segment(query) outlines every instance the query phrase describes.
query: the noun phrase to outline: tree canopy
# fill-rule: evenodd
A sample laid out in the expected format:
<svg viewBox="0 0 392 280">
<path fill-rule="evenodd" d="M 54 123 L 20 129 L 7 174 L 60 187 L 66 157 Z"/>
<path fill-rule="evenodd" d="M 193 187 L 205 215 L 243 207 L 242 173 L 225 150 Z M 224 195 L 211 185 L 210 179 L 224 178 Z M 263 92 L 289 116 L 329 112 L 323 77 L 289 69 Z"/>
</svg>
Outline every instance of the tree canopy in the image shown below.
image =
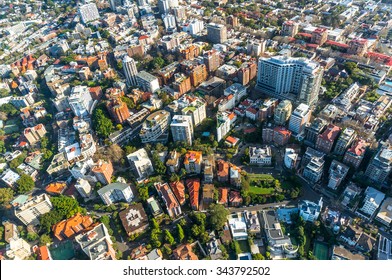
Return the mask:
<svg viewBox="0 0 392 280">
<path fill-rule="evenodd" d="M 92 117 L 93 127 L 96 133 L 100 136 L 106 138 L 111 134 L 114 129 L 113 123 L 112 123 L 111 119 L 107 117 L 102 108 L 97 108 L 93 113 Z"/>
<path fill-rule="evenodd" d="M 216 230 L 222 229 L 227 219 L 227 217 L 229 214 L 229 212 L 223 205 L 219 204 L 211 204 L 209 208 L 210 215 L 209 220 L 211 227 Z"/>
<path fill-rule="evenodd" d="M 28 175 L 24 174 L 22 174 L 16 183 L 17 187 L 17 192 L 20 194 L 24 194 L 29 192 L 33 190 L 35 186 L 34 180 Z"/>
</svg>

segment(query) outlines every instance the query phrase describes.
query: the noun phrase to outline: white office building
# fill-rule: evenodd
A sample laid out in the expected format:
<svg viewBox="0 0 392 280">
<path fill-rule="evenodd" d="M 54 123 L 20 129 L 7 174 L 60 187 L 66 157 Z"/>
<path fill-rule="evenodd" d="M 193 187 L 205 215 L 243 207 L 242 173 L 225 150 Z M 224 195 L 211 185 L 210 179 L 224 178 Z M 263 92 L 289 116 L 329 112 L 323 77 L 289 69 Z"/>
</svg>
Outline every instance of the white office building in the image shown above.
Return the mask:
<svg viewBox="0 0 392 280">
<path fill-rule="evenodd" d="M 300 104 L 294 111 L 290 117 L 289 124 L 289 130 L 293 132 L 293 134 L 298 135 L 302 134 L 304 131 L 306 124 L 309 123 L 311 115 L 311 111 L 309 106 L 305 104 Z"/>
<path fill-rule="evenodd" d="M 260 58 L 258 64 L 258 71 L 257 84 L 256 88 L 263 93 L 279 99 L 287 99 L 297 104 L 304 103 L 310 106 L 314 106 L 317 102 L 323 74 L 323 68 L 316 62 L 303 58 L 295 58 L 283 56 L 275 56 L 277 57 L 264 58 Z"/>
<path fill-rule="evenodd" d="M 365 192 L 365 197 L 363 202 L 363 206 L 360 209 L 360 211 L 370 218 L 374 215 L 376 211 L 380 206 L 385 197 L 385 194 L 371 187 L 367 187 L 366 191 Z"/>
<path fill-rule="evenodd" d="M 76 183 L 75 186 L 76 189 L 80 195 L 84 198 L 88 198 L 91 196 L 92 192 L 92 188 L 89 182 L 86 180 L 82 178 L 79 178 Z"/>
<path fill-rule="evenodd" d="M 318 218 L 321 212 L 323 204 L 322 200 L 322 196 L 318 203 L 306 200 L 300 202 L 298 206 L 298 207 L 300 211 L 300 216 L 305 220 L 303 221 L 315 222 Z"/>
<path fill-rule="evenodd" d="M 170 14 L 166 14 L 162 16 L 163 21 L 165 26 L 166 31 L 170 31 L 172 32 L 176 30 L 176 21 L 174 15 Z"/>
<path fill-rule="evenodd" d="M 230 130 L 231 126 L 231 122 L 229 117 L 229 113 L 225 112 L 218 112 L 216 116 L 217 120 L 216 134 L 218 142 L 222 140 Z"/>
<path fill-rule="evenodd" d="M 192 117 L 187 115 L 174 115 L 172 119 L 170 126 L 173 139 L 174 142 L 180 141 L 181 142 L 185 142 L 189 145 L 192 145 L 193 135 L 193 130 Z"/>
<path fill-rule="evenodd" d="M 122 61 L 123 65 L 124 72 L 126 79 L 127 84 L 130 86 L 135 86 L 137 85 L 137 81 L 136 76 L 138 73 L 135 60 L 127 55 L 125 55 Z"/>
</svg>

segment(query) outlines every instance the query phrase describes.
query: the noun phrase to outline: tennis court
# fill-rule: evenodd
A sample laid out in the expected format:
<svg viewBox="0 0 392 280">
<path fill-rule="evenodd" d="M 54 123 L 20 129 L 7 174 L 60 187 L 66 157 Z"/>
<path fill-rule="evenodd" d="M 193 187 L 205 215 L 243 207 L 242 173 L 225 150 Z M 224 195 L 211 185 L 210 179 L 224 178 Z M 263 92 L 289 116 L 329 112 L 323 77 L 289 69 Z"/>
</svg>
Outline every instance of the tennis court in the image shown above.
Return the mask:
<svg viewBox="0 0 392 280">
<path fill-rule="evenodd" d="M 319 260 L 328 260 L 329 258 L 328 250 L 329 251 L 328 247 L 325 243 L 319 242 L 316 241 L 314 245 L 314 252 L 313 252 L 315 257 Z"/>
</svg>

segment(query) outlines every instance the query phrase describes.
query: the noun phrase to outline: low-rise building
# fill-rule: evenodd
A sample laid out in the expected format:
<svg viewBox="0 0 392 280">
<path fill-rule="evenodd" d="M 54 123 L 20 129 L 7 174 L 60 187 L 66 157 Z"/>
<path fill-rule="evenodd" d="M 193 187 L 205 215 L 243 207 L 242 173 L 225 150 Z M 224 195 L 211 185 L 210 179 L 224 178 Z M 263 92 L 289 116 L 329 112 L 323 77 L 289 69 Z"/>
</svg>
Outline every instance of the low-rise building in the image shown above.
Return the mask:
<svg viewBox="0 0 392 280">
<path fill-rule="evenodd" d="M 73 238 L 74 236 L 87 229 L 93 224 L 93 219 L 89 216 L 84 216 L 79 213 L 77 213 L 77 214 L 70 218 L 59 222 L 52 226 L 52 230 L 55 237 L 60 241 L 67 239 Z"/>
<path fill-rule="evenodd" d="M 354 167 L 356 169 L 358 169 L 363 159 L 368 145 L 364 140 L 360 139 L 360 140 L 355 141 L 352 145 L 346 152 L 343 159 L 343 163 L 347 164 Z"/>
<path fill-rule="evenodd" d="M 154 186 L 160 196 L 164 202 L 169 216 L 172 218 L 174 218 L 182 214 L 182 211 L 180 205 L 175 196 L 173 192 L 167 183 L 155 183 Z"/>
<path fill-rule="evenodd" d="M 184 165 L 187 172 L 188 173 L 195 173 L 200 174 L 201 170 L 202 160 L 202 152 L 196 151 L 188 151 L 185 155 L 184 161 Z"/>
<path fill-rule="evenodd" d="M 174 259 L 179 260 L 198 260 L 198 259 L 197 255 L 193 252 L 193 248 L 194 246 L 190 244 L 183 244 L 174 249 L 173 251 L 173 255 Z"/>
<path fill-rule="evenodd" d="M 375 220 L 376 220 L 388 227 L 391 225 L 392 219 L 392 198 L 388 197 L 387 197 L 382 204 L 381 203 L 380 209 L 375 218 Z"/>
<path fill-rule="evenodd" d="M 163 212 L 157 200 L 153 197 L 149 197 L 146 201 L 153 216 L 155 217 L 159 216 L 163 214 Z"/>
<path fill-rule="evenodd" d="M 306 221 L 312 222 L 312 223 L 316 221 L 318 218 L 321 212 L 323 204 L 322 198 L 321 197 L 318 203 L 306 200 L 301 201 L 298 205 L 299 211 L 300 216 Z"/>
<path fill-rule="evenodd" d="M 171 151 L 170 150 L 168 158 L 166 162 L 166 166 L 168 167 L 168 171 L 171 173 L 176 173 L 179 171 L 180 167 L 180 159 L 181 155 L 175 150 Z"/>
<path fill-rule="evenodd" d="M 265 166 L 271 165 L 272 161 L 272 157 L 271 148 L 268 146 L 263 147 L 265 148 L 249 147 L 249 150 L 250 164 L 255 164 Z"/>
<path fill-rule="evenodd" d="M 192 209 L 196 211 L 199 209 L 199 204 L 200 184 L 200 180 L 195 178 L 193 179 L 187 179 L 186 182 L 186 186 L 188 190 L 189 195 L 189 199 L 190 203 Z"/>
<path fill-rule="evenodd" d="M 119 182 L 115 182 L 108 185 L 98 190 L 98 194 L 101 198 L 103 202 L 107 205 L 113 204 L 113 203 L 122 201 L 130 203 L 134 197 L 131 187 L 127 184 Z"/>
<path fill-rule="evenodd" d="M 32 197 L 26 201 L 22 204 L 17 206 L 14 210 L 15 215 L 23 224 L 28 225 L 39 225 L 39 217 L 44 214 L 50 212 L 53 206 L 49 198 L 45 193 L 41 195 Z"/>
<path fill-rule="evenodd" d="M 137 203 L 139 204 L 131 205 L 126 209 L 120 212 L 119 213 L 119 217 L 126 232 L 128 236 L 132 236 L 132 235 L 144 232 L 149 226 L 149 222 L 145 211 L 141 203 Z"/>
<path fill-rule="evenodd" d="M 127 156 L 128 161 L 135 176 L 136 177 L 140 180 L 147 178 L 154 172 L 153 166 L 151 160 L 150 160 L 146 151 L 144 148 L 142 148 L 128 155 Z"/>
<path fill-rule="evenodd" d="M 244 216 L 242 213 L 238 212 L 238 213 L 231 215 L 228 217 L 228 221 L 231 233 L 233 240 L 247 240 L 248 236 L 246 221 Z"/>
<path fill-rule="evenodd" d="M 91 260 L 114 260 L 116 259 L 115 255 L 115 251 L 112 246 L 112 241 L 110 236 L 106 227 L 103 223 L 100 223 L 88 231 L 87 231 L 76 236 L 75 239 L 76 242 L 87 256 Z"/>
<path fill-rule="evenodd" d="M 317 139 L 316 144 L 316 149 L 323 152 L 327 154 L 331 152 L 336 139 L 339 136 L 341 129 L 340 127 L 330 124 L 329 124 L 323 133 L 320 134 Z"/>
</svg>

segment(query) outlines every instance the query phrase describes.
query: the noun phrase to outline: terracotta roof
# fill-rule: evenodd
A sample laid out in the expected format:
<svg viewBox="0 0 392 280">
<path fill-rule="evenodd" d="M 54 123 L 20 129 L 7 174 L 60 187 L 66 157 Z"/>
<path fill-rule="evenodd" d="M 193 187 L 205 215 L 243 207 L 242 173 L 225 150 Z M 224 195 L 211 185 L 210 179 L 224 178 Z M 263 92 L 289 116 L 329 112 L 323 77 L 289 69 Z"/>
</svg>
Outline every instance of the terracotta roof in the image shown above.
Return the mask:
<svg viewBox="0 0 392 280">
<path fill-rule="evenodd" d="M 358 140 L 349 148 L 347 152 L 353 153 L 354 154 L 358 156 L 360 156 L 364 154 L 366 150 L 367 144 L 364 140 Z"/>
<path fill-rule="evenodd" d="M 341 128 L 332 124 L 329 124 L 326 130 L 318 137 L 322 139 L 322 140 L 332 142 L 337 138 L 339 133 L 340 133 L 341 129 Z"/>
<path fill-rule="evenodd" d="M 38 247 L 35 251 L 35 252 L 37 255 L 37 260 L 51 260 L 49 251 L 47 247 L 48 246 L 42 246 Z"/>
<path fill-rule="evenodd" d="M 256 114 L 257 112 L 257 110 L 255 108 L 251 107 L 250 107 L 245 111 L 251 112 L 249 113 Z"/>
<path fill-rule="evenodd" d="M 225 161 L 221 160 L 218 160 L 217 163 L 217 176 L 220 177 L 224 177 L 228 176 L 229 172 L 229 163 Z"/>
<path fill-rule="evenodd" d="M 349 48 L 349 46 L 347 44 L 341 43 L 335 41 L 329 40 L 328 41 L 327 39 L 326 44 L 335 46 L 345 48 Z"/>
<path fill-rule="evenodd" d="M 183 244 L 185 245 L 180 245 L 180 246 L 173 250 L 173 254 L 176 259 L 179 260 L 198 260 L 198 259 L 197 255 L 193 252 L 192 247 L 190 244 Z"/>
<path fill-rule="evenodd" d="M 291 134 L 291 132 L 284 127 L 276 127 L 275 126 L 274 131 L 284 135 L 286 136 L 290 136 Z"/>
<path fill-rule="evenodd" d="M 236 191 L 230 191 L 229 199 L 230 203 L 242 203 L 242 198 L 240 192 Z"/>
<path fill-rule="evenodd" d="M 45 188 L 46 192 L 53 194 L 62 194 L 67 187 L 67 186 L 66 182 L 54 182 L 56 183 L 51 183 Z"/>
<path fill-rule="evenodd" d="M 82 231 L 88 228 L 93 224 L 93 219 L 89 216 L 83 216 L 79 213 L 76 214 L 76 215 L 66 220 L 61 221 L 53 226 L 52 229 L 55 237 L 60 241 L 64 239 L 70 238 Z"/>
<path fill-rule="evenodd" d="M 189 179 L 186 181 L 186 185 L 188 189 L 189 195 L 190 203 L 192 207 L 198 209 L 199 207 L 199 198 L 200 184 L 200 180 L 198 179 Z"/>
<path fill-rule="evenodd" d="M 170 209 L 172 209 L 179 206 L 175 197 L 172 191 L 167 183 L 162 183 L 164 184 L 158 184 L 157 187 L 162 194 L 163 198 L 164 197 L 167 204 L 167 208 Z"/>
<path fill-rule="evenodd" d="M 227 204 L 228 200 L 228 193 L 229 189 L 227 188 L 219 188 L 218 193 L 219 191 L 219 203 L 222 204 Z"/>
<path fill-rule="evenodd" d="M 184 184 L 180 181 L 176 182 L 174 182 L 170 183 L 170 187 L 171 187 L 177 199 L 181 205 L 185 203 L 185 188 Z"/>
<path fill-rule="evenodd" d="M 194 161 L 199 164 L 201 163 L 202 157 L 202 152 L 196 151 L 188 151 L 185 156 L 184 164 L 189 164 L 190 161 Z"/>
<path fill-rule="evenodd" d="M 225 141 L 226 141 L 234 145 L 238 142 L 238 139 L 231 136 L 228 136 Z"/>
<path fill-rule="evenodd" d="M 311 36 L 312 38 L 312 35 L 308 33 L 299 32 L 301 33 L 297 33 L 297 35 L 310 38 Z"/>
</svg>

